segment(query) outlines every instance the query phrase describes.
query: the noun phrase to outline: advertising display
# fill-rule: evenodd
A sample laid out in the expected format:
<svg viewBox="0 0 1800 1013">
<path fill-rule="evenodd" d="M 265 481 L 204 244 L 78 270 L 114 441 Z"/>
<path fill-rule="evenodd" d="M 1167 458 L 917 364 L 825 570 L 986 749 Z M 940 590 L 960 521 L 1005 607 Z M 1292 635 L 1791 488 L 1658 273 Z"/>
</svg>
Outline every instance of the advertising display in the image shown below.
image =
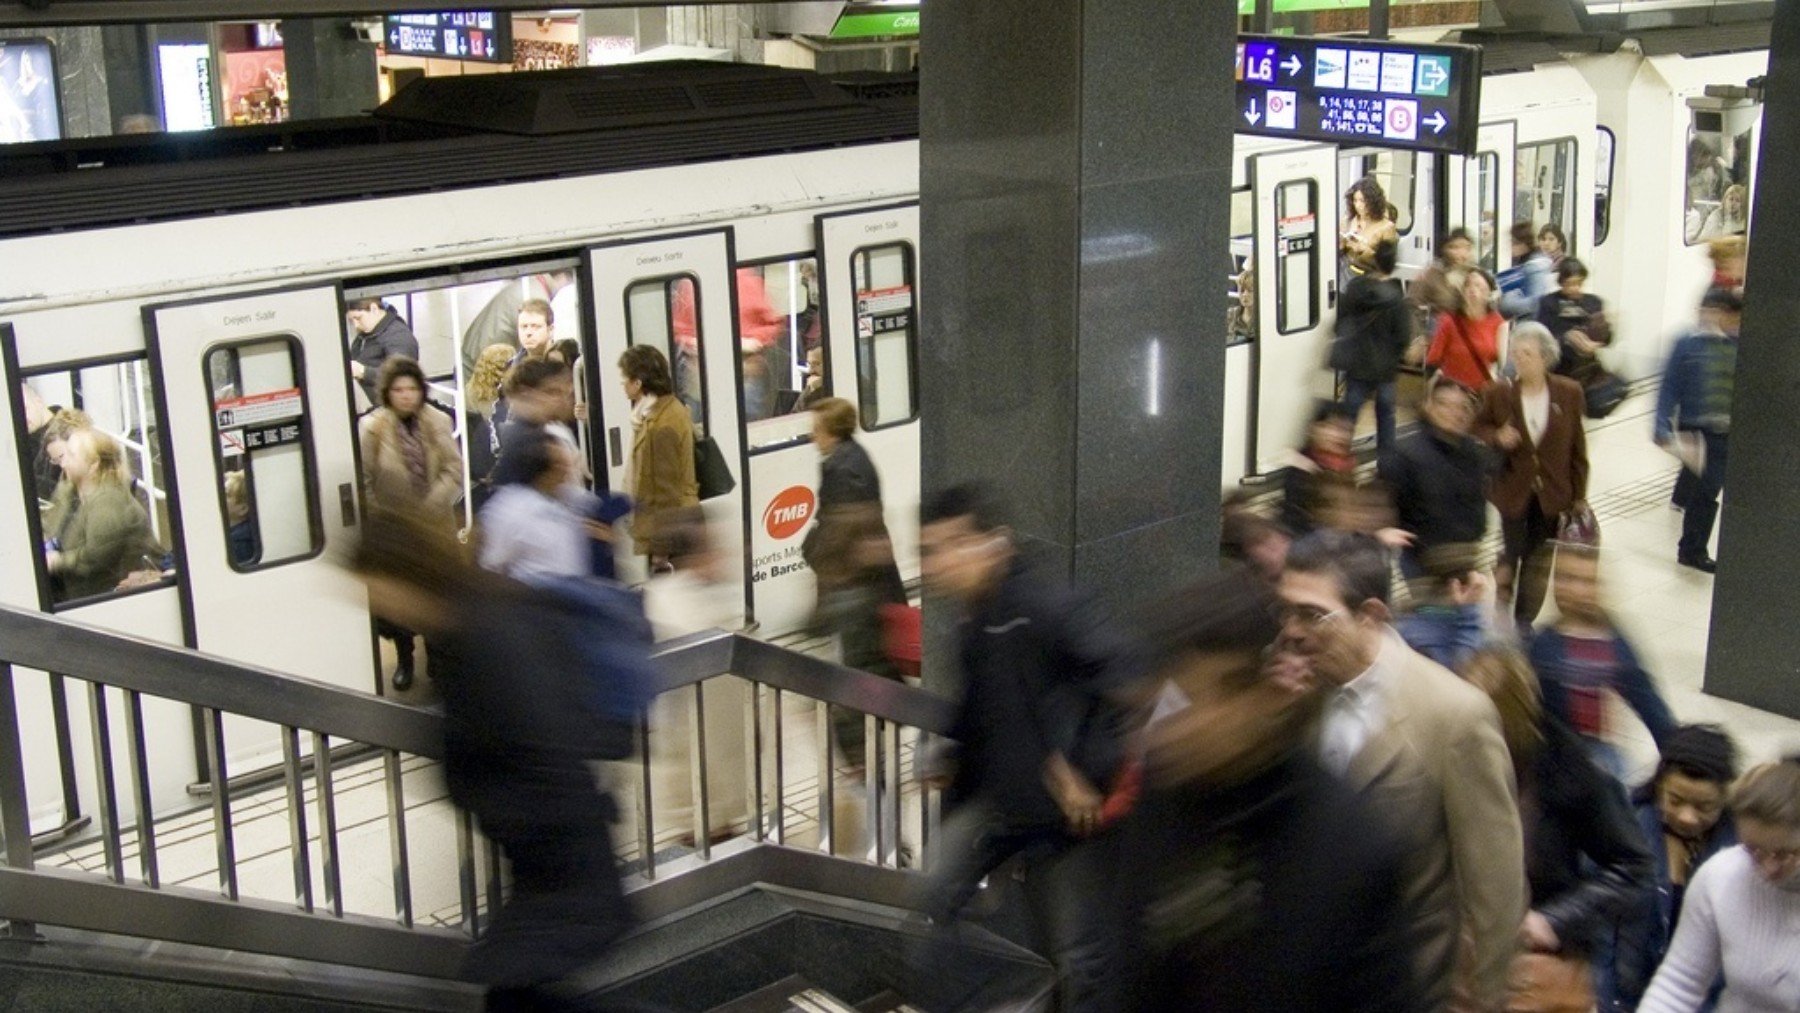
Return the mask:
<svg viewBox="0 0 1800 1013">
<path fill-rule="evenodd" d="M 1473 46 L 1405 44 L 1356 39 L 1239 35 L 1236 58 L 1237 132 L 1462 155 L 1474 154 L 1481 85 L 1481 49 Z"/>
<path fill-rule="evenodd" d="M 217 125 L 212 95 L 213 77 L 211 47 L 204 43 L 158 44 L 157 54 L 165 130 L 176 131 L 211 129 Z"/>
<path fill-rule="evenodd" d="M 502 63 L 512 62 L 512 39 L 510 18 L 492 11 L 448 11 L 387 16 L 385 23 L 386 52 L 390 55 L 402 55 Z"/>
<path fill-rule="evenodd" d="M 52 44 L 45 39 L 0 39 L 0 143 L 16 143 L 59 140 L 62 136 L 58 88 Z"/>
</svg>

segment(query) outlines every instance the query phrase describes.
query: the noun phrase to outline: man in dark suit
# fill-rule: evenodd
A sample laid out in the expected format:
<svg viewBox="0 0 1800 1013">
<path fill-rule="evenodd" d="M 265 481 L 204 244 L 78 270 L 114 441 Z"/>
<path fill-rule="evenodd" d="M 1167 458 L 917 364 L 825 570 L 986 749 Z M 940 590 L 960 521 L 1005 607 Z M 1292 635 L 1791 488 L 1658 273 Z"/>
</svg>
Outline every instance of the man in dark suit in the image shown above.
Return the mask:
<svg viewBox="0 0 1800 1013">
<path fill-rule="evenodd" d="M 1365 799 L 1411 846 L 1403 890 L 1417 914 L 1411 943 L 1431 1008 L 1444 1009 L 1458 993 L 1482 1010 L 1500 1009 L 1507 995 L 1507 975 L 1527 906 L 1522 833 L 1513 769 L 1495 708 L 1484 694 L 1408 647 L 1389 625 L 1390 567 L 1382 546 L 1370 536 L 1325 530 L 1303 539 L 1291 549 L 1279 587 L 1284 644 L 1304 660 L 1309 677 L 1328 695 L 1319 740 L 1323 764 Z"/>
</svg>

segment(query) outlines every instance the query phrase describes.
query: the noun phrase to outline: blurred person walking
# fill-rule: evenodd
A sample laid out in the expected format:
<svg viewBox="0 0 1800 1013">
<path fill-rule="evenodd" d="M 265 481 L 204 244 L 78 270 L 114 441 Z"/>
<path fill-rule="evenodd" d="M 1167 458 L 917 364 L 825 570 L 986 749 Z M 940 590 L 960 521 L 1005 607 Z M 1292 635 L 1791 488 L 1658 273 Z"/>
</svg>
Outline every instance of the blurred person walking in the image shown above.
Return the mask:
<svg viewBox="0 0 1800 1013">
<path fill-rule="evenodd" d="M 1398 527 L 1413 537 L 1410 545 L 1401 555 L 1402 572 L 1411 578 L 1421 574 L 1420 556 L 1440 545 L 1482 542 L 1487 528 L 1486 484 L 1498 461 L 1495 454 L 1471 435 L 1475 408 L 1468 392 L 1454 383 L 1437 382 L 1428 391 L 1421 412 L 1423 426 L 1400 442 L 1394 453 L 1378 463 L 1378 474 L 1392 491 Z"/>
<path fill-rule="evenodd" d="M 1479 1009 L 1498 1009 L 1506 993 L 1508 970 L 1526 909 L 1523 842 L 1513 771 L 1494 707 L 1481 692 L 1408 647 L 1390 625 L 1390 567 L 1382 546 L 1370 536 L 1321 530 L 1292 546 L 1279 587 L 1283 637 L 1327 696 L 1319 743 L 1323 764 L 1404 834 L 1410 852 L 1403 893 L 1416 918 L 1409 939 L 1430 1008 L 1443 1008 L 1461 994 Z"/>
<path fill-rule="evenodd" d="M 1395 439 L 1396 379 L 1413 340 L 1412 317 L 1401 283 L 1392 276 L 1397 264 L 1397 243 L 1389 238 L 1376 243 L 1368 269 L 1352 278 L 1342 293 L 1329 365 L 1344 374 L 1345 389 L 1341 408 L 1354 426 L 1365 403 L 1374 400 L 1378 455 L 1384 456 L 1392 451 Z"/>
<path fill-rule="evenodd" d="M 1726 474 L 1742 297 L 1729 289 L 1713 289 L 1706 294 L 1701 307 L 1710 311 L 1711 322 L 1676 342 L 1667 362 L 1655 412 L 1654 442 L 1680 457 L 1686 469 L 1696 473 L 1680 506 L 1684 511 L 1683 526 L 1676 559 L 1681 565 L 1712 574 L 1717 568 L 1709 548 Z"/>
<path fill-rule="evenodd" d="M 1677 725 L 1672 714 L 1628 640 L 1622 635 L 1602 602 L 1598 550 L 1590 546 L 1563 545 L 1556 554 L 1554 591 L 1559 615 L 1555 624 L 1533 635 L 1528 653 L 1541 684 L 1544 708 L 1583 737 L 1595 762 L 1621 781 L 1626 775 L 1625 758 L 1610 740 L 1606 714 L 1606 695 L 1615 693 L 1635 712 L 1660 748 Z"/>
<path fill-rule="evenodd" d="M 1621 786 L 1589 760 L 1576 734 L 1542 709 L 1537 681 L 1523 655 L 1509 645 L 1478 651 L 1461 670 L 1470 683 L 1487 694 L 1497 709 L 1518 782 L 1527 851 L 1525 864 L 1532 907 L 1517 930 L 1525 953 L 1514 959 L 1509 1010 L 1592 1009 L 1599 991 L 1594 957 L 1607 953 L 1616 919 L 1649 898 L 1655 873 Z"/>
<path fill-rule="evenodd" d="M 630 742 L 630 724 L 600 709 L 598 686 L 642 681 L 648 653 L 584 622 L 549 594 L 471 567 L 446 529 L 379 512 L 370 517 L 351 564 L 367 585 L 371 611 L 431 638 L 435 679 L 444 699 L 444 773 L 453 802 L 476 817 L 484 834 L 501 848 L 511 865 L 511 894 L 466 957 L 462 975 L 486 988 L 489 1012 L 587 1010 L 571 977 L 603 955 L 634 923 L 616 868 L 609 835 L 617 806 L 597 786 L 590 759 L 617 757 L 619 741 Z M 599 655 L 616 661 L 595 674 Z"/>
<path fill-rule="evenodd" d="M 375 383 L 375 409 L 364 416 L 357 427 L 368 509 L 417 514 L 422 521 L 453 529 L 458 526 L 457 506 L 462 494 L 462 461 L 447 416 L 425 402 L 426 379 L 417 361 L 397 354 L 384 360 Z M 395 690 L 409 689 L 415 677 L 415 633 L 377 618 L 377 633 L 395 642 L 397 662 L 391 681 Z"/>
<path fill-rule="evenodd" d="M 1306 445 L 1294 453 L 1289 464 L 1282 472 L 1282 501 L 1279 520 L 1291 536 L 1300 537 L 1325 524 L 1324 518 L 1335 513 L 1356 489 L 1356 460 L 1351 448 L 1355 418 L 1338 405 L 1327 405 L 1319 408 L 1308 429 Z"/>
<path fill-rule="evenodd" d="M 1488 489 L 1488 498 L 1501 516 L 1504 543 L 1497 569 L 1498 597 L 1521 630 L 1530 628 L 1542 607 L 1563 514 L 1584 509 L 1589 469 L 1585 432 L 1583 391 L 1574 380 L 1552 374 L 1560 349 L 1548 329 L 1535 322 L 1523 322 L 1516 328 L 1510 351 L 1517 378 L 1497 381 L 1483 391 L 1472 430 L 1474 436 L 1503 455 L 1501 467 Z"/>
<path fill-rule="evenodd" d="M 1635 814 L 1652 859 L 1655 892 L 1620 921 L 1615 942 L 1612 982 L 1616 1010 L 1634 1010 L 1665 955 L 1680 920 L 1684 897 L 1694 874 L 1710 858 L 1737 843 L 1736 829 L 1725 804 L 1737 773 L 1736 750 L 1730 738 L 1714 725 L 1685 725 L 1668 735 L 1655 776 L 1634 795 Z M 1707 1013 L 1714 1009 L 1722 983 L 1715 982 L 1700 1010 Z"/>
<path fill-rule="evenodd" d="M 1312 749 L 1321 695 L 1282 678 L 1279 671 L 1294 660 L 1280 655 L 1265 664 L 1265 649 L 1279 634 L 1270 591 L 1247 574 L 1237 572 L 1170 595 L 1147 618 L 1152 693 L 1161 701 L 1147 734 L 1146 793 L 1125 826 L 1120 887 L 1126 901 L 1127 1009 L 1146 1011 L 1280 1010 L 1284 1013 L 1430 1010 L 1417 981 L 1409 939 L 1416 917 L 1405 887 L 1405 846 L 1368 802 L 1322 769 Z"/>
<path fill-rule="evenodd" d="M 1716 1009 L 1721 1013 L 1790 1013 L 1800 1007 L 1800 974 L 1796 945 L 1800 938 L 1800 755 L 1764 765 L 1747 772 L 1731 792 L 1730 804 L 1740 843 L 1719 853 L 1699 868 L 1685 894 L 1681 919 L 1667 954 L 1637 1010 L 1641 1013 L 1693 1013 L 1701 1008 L 1716 979 L 1724 978 Z"/>
<path fill-rule="evenodd" d="M 635 552 L 647 557 L 652 573 L 670 570 L 669 546 L 659 538 L 662 527 L 671 512 L 700 505 L 695 463 L 695 430 L 687 407 L 675 395 L 669 364 L 663 353 L 648 345 L 633 345 L 622 354 L 618 363 L 623 389 L 632 406 L 631 421 L 633 430 L 627 493 L 634 501 L 630 524 Z"/>
<path fill-rule="evenodd" d="M 930 498 L 922 520 L 923 575 L 928 589 L 956 603 L 963 613 L 958 656 L 965 681 L 948 752 L 932 779 L 944 789 L 944 818 L 919 903 L 933 924 L 930 941 L 915 969 L 939 993 L 974 984 L 947 972 L 956 953 L 955 926 L 985 877 L 1011 858 L 1020 858 L 1055 963 L 1063 979 L 1064 1010 L 1109 1011 L 1120 1009 L 1114 875 L 1116 840 L 1107 815 L 1108 792 L 1126 767 L 1126 712 L 1107 697 L 1123 683 L 1124 644 L 1084 599 L 1025 564 L 986 489 L 962 484 Z"/>
<path fill-rule="evenodd" d="M 1411 610 L 1395 618 L 1393 625 L 1408 646 L 1453 672 L 1494 636 L 1492 581 L 1478 566 L 1480 546 L 1464 543 L 1436 546 L 1420 557 L 1426 580 L 1415 583 Z"/>
</svg>

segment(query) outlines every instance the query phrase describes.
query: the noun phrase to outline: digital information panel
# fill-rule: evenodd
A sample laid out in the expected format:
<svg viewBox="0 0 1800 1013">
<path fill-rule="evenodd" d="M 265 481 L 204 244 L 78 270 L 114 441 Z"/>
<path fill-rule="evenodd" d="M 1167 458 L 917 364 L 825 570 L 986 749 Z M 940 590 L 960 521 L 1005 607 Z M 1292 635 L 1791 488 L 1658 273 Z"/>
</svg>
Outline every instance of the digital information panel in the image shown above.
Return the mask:
<svg viewBox="0 0 1800 1013">
<path fill-rule="evenodd" d="M 1237 133 L 1465 155 L 1474 154 L 1479 119 L 1481 49 L 1473 46 L 1403 44 L 1354 39 L 1239 35 L 1236 61 Z"/>
<path fill-rule="evenodd" d="M 461 11 L 395 15 L 386 17 L 386 50 L 391 55 L 404 55 L 490 62 L 512 62 L 511 25 L 509 16 L 491 11 Z"/>
</svg>

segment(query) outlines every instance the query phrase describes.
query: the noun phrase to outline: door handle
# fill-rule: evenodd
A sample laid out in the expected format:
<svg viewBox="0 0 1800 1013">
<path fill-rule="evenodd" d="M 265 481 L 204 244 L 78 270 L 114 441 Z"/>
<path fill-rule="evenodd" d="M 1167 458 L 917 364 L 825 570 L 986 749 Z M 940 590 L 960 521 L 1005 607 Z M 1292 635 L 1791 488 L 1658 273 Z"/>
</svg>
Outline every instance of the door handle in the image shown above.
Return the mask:
<svg viewBox="0 0 1800 1013">
<path fill-rule="evenodd" d="M 352 483 L 344 483 L 339 486 L 339 496 L 343 527 L 354 527 L 356 523 L 356 509 L 354 487 Z"/>
<path fill-rule="evenodd" d="M 620 466 L 622 461 L 622 436 L 620 427 L 611 427 L 608 432 L 609 450 L 611 466 L 616 468 Z"/>
<path fill-rule="evenodd" d="M 1327 285 L 1327 309 L 1335 309 L 1338 296 L 1337 286 L 1335 280 L 1328 280 Z"/>
</svg>

